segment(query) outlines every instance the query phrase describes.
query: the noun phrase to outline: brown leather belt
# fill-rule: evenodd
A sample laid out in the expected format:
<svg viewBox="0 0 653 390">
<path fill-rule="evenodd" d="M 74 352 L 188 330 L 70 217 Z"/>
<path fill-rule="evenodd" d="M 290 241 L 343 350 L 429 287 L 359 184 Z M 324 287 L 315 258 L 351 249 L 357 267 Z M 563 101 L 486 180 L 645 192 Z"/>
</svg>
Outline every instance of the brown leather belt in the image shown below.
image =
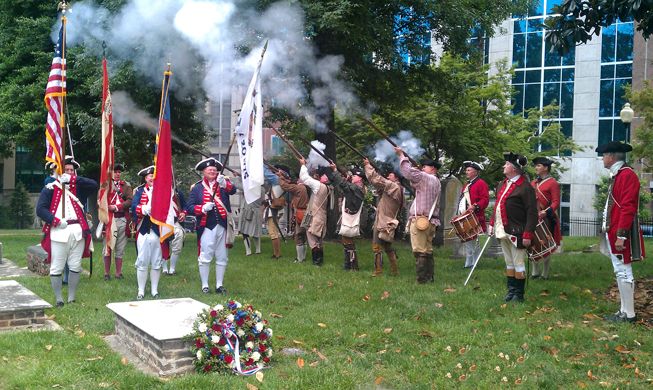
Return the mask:
<svg viewBox="0 0 653 390">
<path fill-rule="evenodd" d="M 74 224 L 78 224 L 80 223 L 79 220 L 75 219 L 73 220 L 66 220 L 67 224 L 70 225 Z"/>
<path fill-rule="evenodd" d="M 117 218 L 124 218 L 125 216 L 125 212 L 114 212 L 114 217 Z"/>
</svg>

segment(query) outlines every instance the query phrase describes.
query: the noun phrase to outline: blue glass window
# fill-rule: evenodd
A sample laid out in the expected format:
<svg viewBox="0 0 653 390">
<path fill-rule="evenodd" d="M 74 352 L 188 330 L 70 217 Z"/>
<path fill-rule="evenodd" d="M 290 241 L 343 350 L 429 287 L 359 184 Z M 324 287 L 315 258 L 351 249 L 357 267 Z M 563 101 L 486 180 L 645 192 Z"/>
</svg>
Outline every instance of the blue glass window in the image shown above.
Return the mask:
<svg viewBox="0 0 653 390">
<path fill-rule="evenodd" d="M 531 33 L 527 34 L 526 67 L 542 67 L 542 32 L 537 33 Z"/>
<path fill-rule="evenodd" d="M 524 104 L 524 111 L 531 108 L 535 108 L 540 109 L 540 84 L 526 84 L 524 95 L 525 93 Z"/>
<path fill-rule="evenodd" d="M 559 6 L 562 2 L 562 0 L 547 0 L 547 14 L 554 14 L 553 8 L 556 6 Z"/>
<path fill-rule="evenodd" d="M 556 82 L 560 81 L 560 69 L 546 69 L 544 72 L 544 81 L 547 82 Z"/>
<path fill-rule="evenodd" d="M 632 61 L 633 49 L 633 23 L 626 23 L 624 24 L 617 24 L 616 56 L 616 61 Z"/>
<path fill-rule="evenodd" d="M 526 75 L 525 82 L 528 83 L 539 83 L 541 80 L 541 71 L 539 70 L 533 70 L 531 71 L 525 71 Z"/>
<path fill-rule="evenodd" d="M 613 117 L 614 99 L 614 80 L 602 80 L 600 83 L 600 96 L 599 117 Z"/>
<path fill-rule="evenodd" d="M 545 106 L 555 104 L 559 104 L 560 100 L 560 83 L 545 83 L 543 89 L 543 99 L 542 103 L 544 107 Z"/>
<path fill-rule="evenodd" d="M 574 86 L 574 82 L 566 82 L 561 84 L 560 112 L 560 118 L 573 118 L 573 104 Z"/>
<path fill-rule="evenodd" d="M 517 34 L 513 36 L 513 65 L 516 68 L 525 68 L 526 39 L 526 34 Z"/>
<path fill-rule="evenodd" d="M 602 62 L 615 62 L 615 51 L 616 29 L 616 25 L 612 25 L 602 29 L 602 51 L 601 58 Z"/>
</svg>

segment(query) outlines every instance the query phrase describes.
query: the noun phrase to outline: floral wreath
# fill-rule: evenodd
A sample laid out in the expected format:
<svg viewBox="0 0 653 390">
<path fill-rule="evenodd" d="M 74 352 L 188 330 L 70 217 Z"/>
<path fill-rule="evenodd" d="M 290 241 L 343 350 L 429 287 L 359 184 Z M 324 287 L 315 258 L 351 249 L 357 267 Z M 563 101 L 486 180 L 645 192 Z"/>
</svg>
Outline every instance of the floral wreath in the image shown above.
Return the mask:
<svg viewBox="0 0 653 390">
<path fill-rule="evenodd" d="M 195 355 L 193 362 L 197 372 L 231 372 L 242 375 L 251 375 L 266 367 L 272 356 L 273 352 L 271 340 L 273 333 L 266 320 L 262 319 L 261 313 L 248 304 L 244 305 L 236 301 L 230 300 L 225 306 L 218 304 L 200 313 L 193 325 L 193 332 L 184 338 L 191 343 L 190 351 Z"/>
</svg>

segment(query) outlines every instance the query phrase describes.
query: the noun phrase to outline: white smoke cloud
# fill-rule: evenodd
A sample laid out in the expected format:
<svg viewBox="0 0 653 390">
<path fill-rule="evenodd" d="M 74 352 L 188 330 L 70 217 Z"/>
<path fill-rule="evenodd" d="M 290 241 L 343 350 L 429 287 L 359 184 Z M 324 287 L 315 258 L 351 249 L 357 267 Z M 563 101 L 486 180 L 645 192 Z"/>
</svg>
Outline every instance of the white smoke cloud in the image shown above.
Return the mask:
<svg viewBox="0 0 653 390">
<path fill-rule="evenodd" d="M 111 97 L 113 113 L 113 118 L 115 125 L 122 126 L 128 123 L 140 128 L 146 129 L 156 134 L 158 127 L 158 121 L 148 113 L 143 110 L 139 109 L 137 105 L 126 91 L 116 91 L 111 93 Z"/>
<path fill-rule="evenodd" d="M 264 42 L 270 40 L 261 71 L 264 99 L 307 119 L 317 131 L 324 131 L 329 107 L 334 106 L 345 112 L 356 108 L 357 101 L 352 89 L 340 78 L 343 61 L 342 56 L 320 56 L 310 40 L 304 34 L 304 13 L 298 5 L 287 2 L 279 2 L 272 5 L 262 14 L 254 10 L 239 8 L 237 0 L 130 0 L 118 13 L 113 14 L 89 0 L 74 3 L 68 15 L 67 34 L 67 45 L 84 44 L 87 50 L 97 56 L 102 55 L 102 41 L 106 42 L 109 63 L 129 61 L 145 77 L 155 85 L 159 85 L 167 62 L 172 64 L 171 88 L 180 96 L 200 96 L 205 94 L 215 102 L 223 96 L 230 96 L 233 87 L 247 85 L 258 62 Z M 310 93 L 305 86 L 307 77 L 315 87 Z M 237 48 L 252 47 L 248 55 L 243 55 Z M 56 37 L 58 22 L 53 28 L 53 41 Z"/>
<path fill-rule="evenodd" d="M 307 164 L 307 168 L 309 172 L 316 168 L 320 166 L 330 166 L 330 163 L 316 152 L 312 147 L 309 153 Z M 319 141 L 315 140 L 311 142 L 311 145 L 323 153 L 326 147 L 327 146 Z"/>
<path fill-rule="evenodd" d="M 402 130 L 395 136 L 389 137 L 408 155 L 415 159 L 419 159 L 420 156 L 424 154 L 425 150 L 421 145 L 420 140 L 414 137 L 410 131 Z M 399 164 L 399 160 L 392 145 L 387 140 L 384 139 L 377 141 L 373 148 L 373 154 L 376 160 L 389 163 L 398 168 Z"/>
</svg>

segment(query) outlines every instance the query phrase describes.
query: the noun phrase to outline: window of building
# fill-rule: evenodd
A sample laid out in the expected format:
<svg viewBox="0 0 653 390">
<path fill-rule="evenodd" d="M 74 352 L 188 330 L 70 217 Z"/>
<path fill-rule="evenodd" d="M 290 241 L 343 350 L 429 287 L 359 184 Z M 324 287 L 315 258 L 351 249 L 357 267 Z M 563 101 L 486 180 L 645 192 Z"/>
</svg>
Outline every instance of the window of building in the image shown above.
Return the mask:
<svg viewBox="0 0 653 390">
<path fill-rule="evenodd" d="M 626 102 L 624 97 L 625 89 L 632 83 L 632 69 L 634 28 L 632 21 L 623 22 L 619 20 L 614 24 L 602 29 L 600 92 L 599 117 L 599 136 L 598 145 L 612 141 L 629 141 L 630 137 L 619 117 L 619 113 Z"/>
<path fill-rule="evenodd" d="M 211 117 L 211 123 L 212 129 L 215 133 L 215 137 L 210 141 L 210 146 L 216 148 L 228 148 L 231 138 L 231 129 L 232 111 L 231 98 L 223 98 L 222 100 L 210 103 L 211 105 L 210 113 Z"/>
<path fill-rule="evenodd" d="M 528 15 L 524 17 L 517 16 L 513 21 L 514 32 L 513 37 L 513 57 L 512 61 L 515 71 L 512 82 L 515 92 L 512 102 L 513 106 L 513 113 L 527 115 L 526 111 L 530 109 L 540 110 L 549 105 L 557 105 L 558 109 L 554 119 L 543 119 L 540 124 L 539 132 L 543 131 L 552 121 L 560 123 L 562 133 L 569 137 L 573 137 L 573 106 L 575 71 L 575 52 L 573 48 L 566 54 L 561 56 L 546 43 L 543 22 L 546 17 L 553 15 L 553 7 L 560 4 L 560 0 L 542 0 L 530 10 Z M 557 154 L 563 156 L 572 155 L 570 150 L 561 150 L 555 145 L 540 144 L 537 150 L 557 149 Z"/>
<path fill-rule="evenodd" d="M 15 156 L 16 169 L 15 170 L 15 183 L 22 182 L 30 193 L 38 193 L 44 187 L 44 180 L 47 175 L 44 168 L 44 164 L 45 162 L 42 157 L 34 156 L 31 150 L 21 146 L 17 146 Z"/>
</svg>

